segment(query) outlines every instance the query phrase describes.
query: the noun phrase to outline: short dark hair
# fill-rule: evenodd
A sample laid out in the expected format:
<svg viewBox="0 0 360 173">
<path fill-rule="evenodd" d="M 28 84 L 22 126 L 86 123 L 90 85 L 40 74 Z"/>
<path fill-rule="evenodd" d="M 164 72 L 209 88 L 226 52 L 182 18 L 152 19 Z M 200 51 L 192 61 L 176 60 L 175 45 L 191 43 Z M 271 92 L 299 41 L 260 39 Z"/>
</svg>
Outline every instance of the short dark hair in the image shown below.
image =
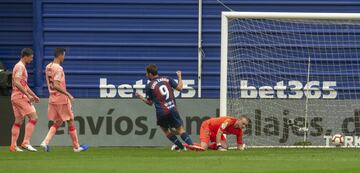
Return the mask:
<svg viewBox="0 0 360 173">
<path fill-rule="evenodd" d="M 33 50 L 30 48 L 23 48 L 21 51 L 21 58 L 27 56 L 32 56 L 33 54 Z"/>
<path fill-rule="evenodd" d="M 67 51 L 66 50 L 65 48 L 55 48 L 54 53 L 54 57 L 57 57 L 61 55 L 65 55 L 63 54 Z"/>
<path fill-rule="evenodd" d="M 157 66 L 153 64 L 149 64 L 146 68 L 147 73 L 149 73 L 153 75 L 158 75 L 158 70 Z"/>
</svg>

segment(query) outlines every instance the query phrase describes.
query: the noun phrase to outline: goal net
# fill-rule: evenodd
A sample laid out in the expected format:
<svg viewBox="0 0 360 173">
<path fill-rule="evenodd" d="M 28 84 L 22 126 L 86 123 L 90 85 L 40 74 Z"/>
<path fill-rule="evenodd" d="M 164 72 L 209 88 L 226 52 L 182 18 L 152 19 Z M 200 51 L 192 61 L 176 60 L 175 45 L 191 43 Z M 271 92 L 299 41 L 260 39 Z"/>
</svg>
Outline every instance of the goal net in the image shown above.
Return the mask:
<svg viewBox="0 0 360 173">
<path fill-rule="evenodd" d="M 345 13 L 274 13 L 268 12 L 264 13 L 248 12 L 222 12 L 221 52 L 221 68 L 220 115 L 238 116 L 245 113 L 251 121 L 245 132 L 244 141 L 249 146 L 280 146 L 284 147 L 308 144 L 314 146 L 331 146 L 331 136 L 335 134 L 342 134 L 346 137 L 344 146 L 360 146 L 360 103 L 358 99 L 360 95 L 360 14 Z"/>
</svg>

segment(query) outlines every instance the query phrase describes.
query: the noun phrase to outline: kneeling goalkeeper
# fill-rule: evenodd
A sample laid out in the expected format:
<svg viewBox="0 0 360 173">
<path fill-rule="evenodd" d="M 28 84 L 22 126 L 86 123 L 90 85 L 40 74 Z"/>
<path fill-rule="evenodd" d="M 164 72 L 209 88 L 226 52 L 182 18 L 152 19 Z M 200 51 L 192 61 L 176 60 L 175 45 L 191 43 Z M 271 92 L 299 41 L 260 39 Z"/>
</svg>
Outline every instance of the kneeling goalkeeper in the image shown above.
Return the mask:
<svg viewBox="0 0 360 173">
<path fill-rule="evenodd" d="M 242 150 L 244 150 L 245 146 L 242 139 L 243 135 L 243 130 L 248 124 L 248 118 L 243 115 L 238 118 L 226 116 L 222 117 L 215 118 L 211 118 L 203 122 L 200 128 L 200 144 L 202 148 L 206 150 L 208 148 L 222 151 L 226 151 L 229 146 L 227 140 L 224 135 L 232 134 L 237 136 L 237 149 Z"/>
</svg>

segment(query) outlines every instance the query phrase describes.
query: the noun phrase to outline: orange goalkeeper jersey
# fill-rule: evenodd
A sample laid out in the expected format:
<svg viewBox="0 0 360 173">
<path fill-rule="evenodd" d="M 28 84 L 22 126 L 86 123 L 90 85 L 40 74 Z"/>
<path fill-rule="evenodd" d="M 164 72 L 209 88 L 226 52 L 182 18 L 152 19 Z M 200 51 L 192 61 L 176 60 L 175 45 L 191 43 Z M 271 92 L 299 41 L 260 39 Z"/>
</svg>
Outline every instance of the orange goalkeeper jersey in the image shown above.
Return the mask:
<svg viewBox="0 0 360 173">
<path fill-rule="evenodd" d="M 220 129 L 223 133 L 224 134 L 232 134 L 237 136 L 237 144 L 243 144 L 242 135 L 243 137 L 243 132 L 241 128 L 235 128 L 235 126 L 234 126 L 237 120 L 237 119 L 233 117 L 225 116 L 226 117 L 212 118 L 211 118 L 203 122 L 208 126 L 210 134 L 210 138 L 212 138 L 216 136 L 218 130 Z"/>
</svg>

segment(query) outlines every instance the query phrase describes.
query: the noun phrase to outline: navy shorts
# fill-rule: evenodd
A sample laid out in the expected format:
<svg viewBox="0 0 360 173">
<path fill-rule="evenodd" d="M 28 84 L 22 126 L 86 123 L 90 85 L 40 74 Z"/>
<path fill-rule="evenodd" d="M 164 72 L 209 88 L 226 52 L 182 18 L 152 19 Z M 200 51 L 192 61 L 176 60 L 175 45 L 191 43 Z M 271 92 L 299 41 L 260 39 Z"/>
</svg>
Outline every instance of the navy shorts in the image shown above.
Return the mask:
<svg viewBox="0 0 360 173">
<path fill-rule="evenodd" d="M 178 112 L 176 111 L 171 111 L 167 114 L 157 113 L 157 125 L 164 128 L 178 128 L 183 125 L 183 122 Z"/>
</svg>

